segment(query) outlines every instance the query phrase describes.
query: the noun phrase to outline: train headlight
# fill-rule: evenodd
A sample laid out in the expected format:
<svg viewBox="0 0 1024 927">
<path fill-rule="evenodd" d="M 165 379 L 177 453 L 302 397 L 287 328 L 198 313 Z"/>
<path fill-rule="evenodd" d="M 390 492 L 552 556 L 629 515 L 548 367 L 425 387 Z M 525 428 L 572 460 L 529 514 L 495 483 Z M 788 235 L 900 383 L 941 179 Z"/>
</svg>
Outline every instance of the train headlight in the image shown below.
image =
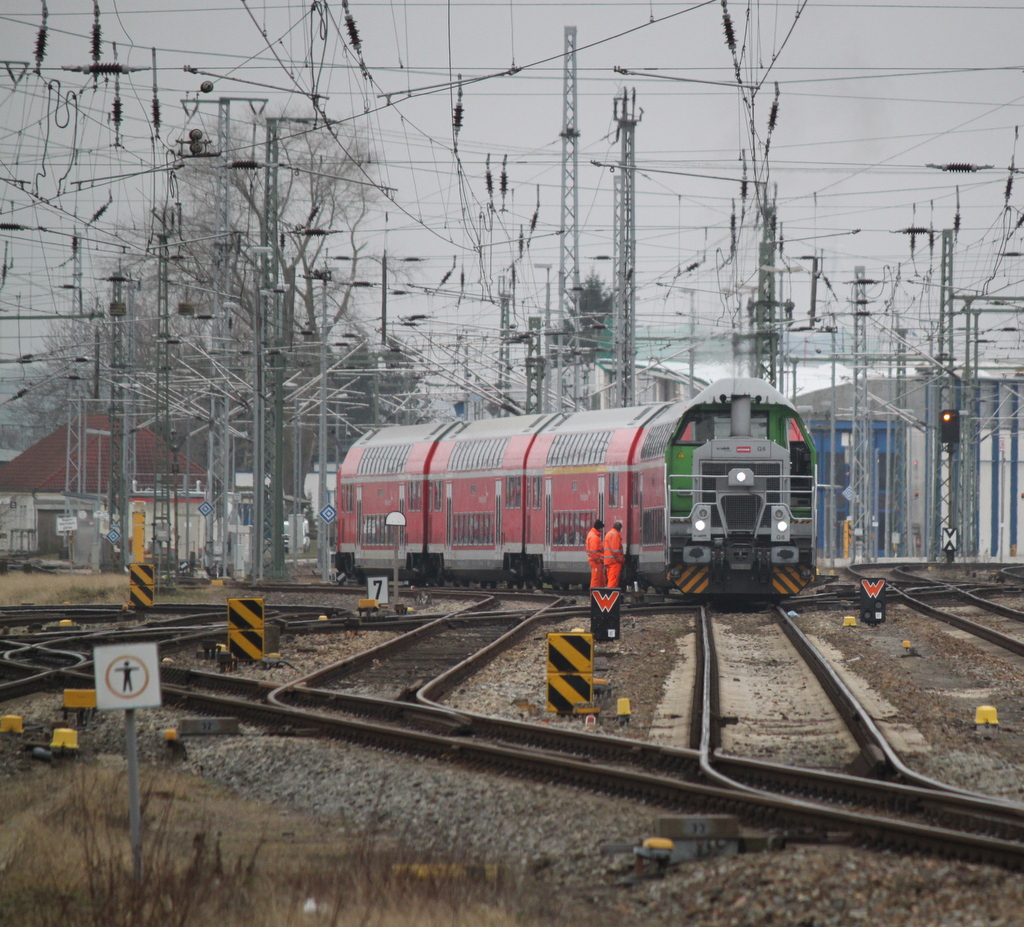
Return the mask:
<svg viewBox="0 0 1024 927">
<path fill-rule="evenodd" d="M 774 505 L 771 511 L 772 523 L 772 542 L 788 542 L 790 539 L 791 515 L 788 507 L 784 505 Z"/>
<path fill-rule="evenodd" d="M 693 507 L 691 519 L 691 539 L 697 541 L 709 541 L 711 538 L 711 507 L 706 504 L 698 504 Z"/>
<path fill-rule="evenodd" d="M 744 487 L 753 488 L 754 484 L 754 475 L 752 469 L 748 468 L 732 468 L 728 474 L 728 485 L 731 487 Z"/>
</svg>

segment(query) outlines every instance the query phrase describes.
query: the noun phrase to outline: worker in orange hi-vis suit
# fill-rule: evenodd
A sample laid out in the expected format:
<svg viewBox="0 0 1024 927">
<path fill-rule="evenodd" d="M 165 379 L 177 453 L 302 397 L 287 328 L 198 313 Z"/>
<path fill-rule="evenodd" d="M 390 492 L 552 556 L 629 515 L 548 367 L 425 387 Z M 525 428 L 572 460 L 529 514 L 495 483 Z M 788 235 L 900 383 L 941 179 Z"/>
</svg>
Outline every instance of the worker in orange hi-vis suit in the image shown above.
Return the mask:
<svg viewBox="0 0 1024 927">
<path fill-rule="evenodd" d="M 591 572 L 590 588 L 603 588 L 605 584 L 604 552 L 603 541 L 601 532 L 605 524 L 600 520 L 596 520 L 586 538 L 586 550 Z"/>
<path fill-rule="evenodd" d="M 620 531 L 622 525 L 621 521 L 616 521 L 604 537 L 604 564 L 606 576 L 606 584 L 608 588 L 618 588 L 620 584 L 620 576 L 625 559 Z"/>
</svg>

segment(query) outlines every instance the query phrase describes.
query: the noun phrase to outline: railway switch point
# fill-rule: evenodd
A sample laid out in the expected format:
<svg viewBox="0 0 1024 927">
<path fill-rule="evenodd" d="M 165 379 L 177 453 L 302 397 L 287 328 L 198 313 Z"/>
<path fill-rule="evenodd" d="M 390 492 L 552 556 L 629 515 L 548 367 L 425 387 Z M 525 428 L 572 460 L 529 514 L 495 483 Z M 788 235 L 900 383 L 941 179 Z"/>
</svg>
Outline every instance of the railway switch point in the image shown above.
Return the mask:
<svg viewBox="0 0 1024 927">
<path fill-rule="evenodd" d="M 905 640 L 903 643 L 903 647 L 904 651 L 902 655 L 904 657 L 920 657 L 921 655 L 914 646 L 913 647 L 910 641 Z"/>
<path fill-rule="evenodd" d="M 50 746 L 50 752 L 61 754 L 66 753 L 75 753 L 78 749 L 78 732 L 70 728 L 55 728 L 52 733 L 52 738 Z"/>
<path fill-rule="evenodd" d="M 843 627 L 856 627 L 857 623 L 856 616 L 852 615 L 845 615 L 843 621 Z"/>
<path fill-rule="evenodd" d="M 62 715 L 66 722 L 69 711 L 74 711 L 79 726 L 85 726 L 94 714 L 97 706 L 95 689 L 65 689 L 63 695 Z"/>
<path fill-rule="evenodd" d="M 361 618 L 369 615 L 376 614 L 379 610 L 379 601 L 376 599 L 366 598 L 358 600 L 357 607 L 357 612 Z"/>
<path fill-rule="evenodd" d="M 994 706 L 984 705 L 977 707 L 975 721 L 975 731 L 989 731 L 993 729 L 998 730 L 999 726 L 997 711 Z"/>
<path fill-rule="evenodd" d="M 631 711 L 630 700 L 627 698 L 619 698 L 617 701 L 617 717 L 620 725 L 628 725 L 631 718 Z"/>
<path fill-rule="evenodd" d="M 645 858 L 655 861 L 659 871 L 665 871 L 670 861 L 674 847 L 674 843 L 671 839 L 659 837 L 651 837 L 643 840 L 640 846 L 633 849 L 636 857 L 635 868 L 637 875 L 642 874 Z"/>
<path fill-rule="evenodd" d="M 0 717 L 0 733 L 20 734 L 24 734 L 24 727 L 23 716 L 10 714 Z"/>
<path fill-rule="evenodd" d="M 222 646 L 219 641 L 207 639 L 201 642 L 202 650 L 202 657 L 205 659 L 214 659 L 219 647 Z"/>
</svg>

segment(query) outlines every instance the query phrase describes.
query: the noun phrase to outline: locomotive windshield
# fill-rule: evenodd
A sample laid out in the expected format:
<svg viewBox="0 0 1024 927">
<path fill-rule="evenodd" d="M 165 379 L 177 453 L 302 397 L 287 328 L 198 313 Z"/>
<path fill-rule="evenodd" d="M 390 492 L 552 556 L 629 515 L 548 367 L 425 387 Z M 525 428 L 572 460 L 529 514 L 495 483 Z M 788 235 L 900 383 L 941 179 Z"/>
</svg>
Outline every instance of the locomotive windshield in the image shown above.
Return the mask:
<svg viewBox="0 0 1024 927">
<path fill-rule="evenodd" d="M 692 413 L 685 423 L 683 428 L 675 439 L 674 444 L 701 443 L 718 438 L 727 438 L 731 436 L 731 415 L 729 410 L 717 411 L 702 409 Z M 750 436 L 756 438 L 768 438 L 768 411 L 751 411 L 750 422 Z"/>
</svg>

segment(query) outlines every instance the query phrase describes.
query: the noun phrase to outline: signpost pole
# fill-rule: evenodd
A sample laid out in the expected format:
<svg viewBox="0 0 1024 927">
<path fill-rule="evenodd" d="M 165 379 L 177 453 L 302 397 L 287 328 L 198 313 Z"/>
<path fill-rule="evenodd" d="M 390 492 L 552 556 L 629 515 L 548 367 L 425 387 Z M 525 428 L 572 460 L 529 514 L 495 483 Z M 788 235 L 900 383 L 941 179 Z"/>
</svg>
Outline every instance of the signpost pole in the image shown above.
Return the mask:
<svg viewBox="0 0 1024 927">
<path fill-rule="evenodd" d="M 134 881 L 141 883 L 143 879 L 140 792 L 136 723 L 134 709 L 127 709 L 125 713 L 126 731 L 126 747 L 129 794 L 129 820 L 133 867 Z"/>
<path fill-rule="evenodd" d="M 398 604 L 399 574 L 399 562 L 401 535 L 401 529 L 406 527 L 407 522 L 405 514 L 401 510 L 389 511 L 385 517 L 385 525 L 392 528 L 393 554 L 393 596 L 392 601 L 396 609 Z"/>
<path fill-rule="evenodd" d="M 101 711 L 112 710 L 124 710 L 126 730 L 125 740 L 129 791 L 129 824 L 134 878 L 139 884 L 143 881 L 141 821 L 138 752 L 135 712 L 137 708 L 160 707 L 162 703 L 158 644 L 131 642 L 112 645 L 95 646 L 93 650 L 93 665 L 96 693 L 96 708 Z"/>
</svg>

